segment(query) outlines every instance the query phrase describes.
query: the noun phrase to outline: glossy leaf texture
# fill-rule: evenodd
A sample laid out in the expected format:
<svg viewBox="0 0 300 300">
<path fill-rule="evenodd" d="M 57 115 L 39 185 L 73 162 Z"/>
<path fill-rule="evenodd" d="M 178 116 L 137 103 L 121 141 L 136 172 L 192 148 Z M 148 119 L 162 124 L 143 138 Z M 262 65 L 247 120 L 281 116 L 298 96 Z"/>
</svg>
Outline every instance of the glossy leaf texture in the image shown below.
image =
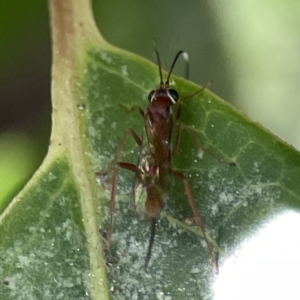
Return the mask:
<svg viewBox="0 0 300 300">
<path fill-rule="evenodd" d="M 58 118 L 54 118 L 54 128 L 49 153 L 44 163 L 22 192 L 13 200 L 0 217 L 0 272 L 1 278 L 0 299 L 109 299 L 109 289 L 115 299 L 213 299 L 213 284 L 216 278 L 206 246 L 195 224 L 181 180 L 173 179 L 168 201 L 159 220 L 151 262 L 147 272 L 143 269 L 150 233 L 150 222 L 138 220 L 132 208 L 131 197 L 134 175 L 126 170 L 120 169 L 112 247 L 108 255 L 106 239 L 109 228 L 109 205 L 112 173 L 101 177 L 97 184 L 95 173 L 107 170 L 115 156 L 120 141 L 127 129 L 132 128 L 142 138 L 144 121 L 138 111 L 127 113 L 119 104 L 129 107 L 139 105 L 145 110 L 148 104 L 147 95 L 160 84 L 157 65 L 137 56 L 109 45 L 88 30 L 74 47 L 79 47 L 76 64 L 66 64 L 60 72 L 60 80 L 55 80 L 56 90 L 61 92 L 69 88 L 72 97 L 61 97 L 60 102 L 54 102 L 54 115 L 66 111 Z M 241 244 L 261 228 L 266 221 L 289 209 L 298 210 L 300 206 L 300 188 L 297 183 L 300 175 L 300 156 L 298 152 L 246 117 L 207 89 L 183 103 L 181 121 L 190 127 L 208 150 L 203 152 L 187 132 L 182 133 L 180 148 L 174 159 L 174 168 L 186 175 L 208 232 L 217 252 L 221 272 L 224 260 Z M 172 75 L 171 86 L 179 91 L 181 100 L 202 87 Z M 120 161 L 136 163 L 139 156 L 139 148 L 130 136 L 126 142 Z M 222 164 L 208 153 L 228 161 L 237 163 L 235 167 Z"/>
</svg>

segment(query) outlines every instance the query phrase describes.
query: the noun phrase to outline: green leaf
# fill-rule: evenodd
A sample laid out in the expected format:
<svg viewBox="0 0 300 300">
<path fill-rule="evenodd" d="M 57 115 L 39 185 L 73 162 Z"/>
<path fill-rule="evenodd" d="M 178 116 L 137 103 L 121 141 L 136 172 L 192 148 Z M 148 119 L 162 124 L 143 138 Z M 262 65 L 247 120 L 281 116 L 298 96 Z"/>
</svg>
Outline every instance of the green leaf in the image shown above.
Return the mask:
<svg viewBox="0 0 300 300">
<path fill-rule="evenodd" d="M 0 272 L 3 283 L 0 289 L 1 299 L 109 299 L 111 289 L 115 299 L 213 299 L 213 284 L 216 278 L 206 246 L 196 225 L 186 223 L 193 217 L 180 180 L 174 179 L 169 199 L 159 221 L 157 233 L 148 272 L 143 269 L 150 233 L 150 223 L 138 221 L 131 205 L 133 174 L 120 169 L 112 248 L 108 257 L 106 251 L 106 236 L 109 229 L 111 176 L 101 179 L 100 185 L 96 181 L 95 172 L 106 170 L 114 158 L 120 141 L 127 129 L 132 128 L 142 137 L 143 119 L 138 112 L 127 113 L 119 104 L 129 107 L 137 105 L 147 109 L 147 94 L 159 84 L 158 66 L 135 55 L 116 48 L 106 43 L 96 32 L 89 8 L 85 1 L 55 1 L 51 2 L 54 49 L 53 82 L 53 128 L 49 152 L 43 164 L 21 193 L 13 200 L 0 217 L 0 253 L 1 261 Z M 200 151 L 195 142 L 187 132 L 183 132 L 179 152 L 174 158 L 174 167 L 186 175 L 209 235 L 218 251 L 220 270 L 226 258 L 245 240 L 261 227 L 264 221 L 277 215 L 286 209 L 299 209 L 300 188 L 298 184 L 300 159 L 299 153 L 250 120 L 206 89 L 183 103 L 181 121 L 192 128 L 209 152 L 225 160 L 235 162 L 237 166 L 233 167 L 221 163 L 206 152 Z M 196 84 L 172 76 L 172 86 L 177 89 L 182 99 L 200 89 Z M 129 137 L 120 160 L 136 163 L 139 156 L 139 150 L 133 139 Z"/>
</svg>

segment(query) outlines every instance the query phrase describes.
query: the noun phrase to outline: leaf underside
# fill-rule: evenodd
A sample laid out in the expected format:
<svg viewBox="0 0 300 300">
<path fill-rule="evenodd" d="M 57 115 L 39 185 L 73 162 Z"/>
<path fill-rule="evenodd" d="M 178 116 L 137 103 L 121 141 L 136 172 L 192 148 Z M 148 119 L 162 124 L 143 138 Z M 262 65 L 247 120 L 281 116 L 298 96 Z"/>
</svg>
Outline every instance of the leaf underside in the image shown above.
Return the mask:
<svg viewBox="0 0 300 300">
<path fill-rule="evenodd" d="M 300 187 L 293 183 L 299 174 L 300 157 L 298 153 L 265 130 L 247 119 L 210 92 L 206 90 L 184 103 L 181 121 L 194 129 L 203 144 L 215 155 L 227 161 L 235 162 L 237 166 L 233 167 L 221 163 L 206 153 L 201 152 L 194 141 L 187 133 L 183 133 L 179 152 L 174 158 L 174 167 L 184 173 L 187 177 L 208 232 L 216 241 L 220 247 L 219 262 L 222 268 L 222 262 L 235 248 L 242 241 L 258 230 L 264 221 L 277 215 L 287 209 L 298 209 Z M 198 235 L 163 218 L 159 220 L 158 229 L 148 274 L 143 269 L 150 233 L 150 222 L 138 221 L 130 203 L 134 176 L 128 170 L 120 170 L 114 231 L 113 236 L 114 250 L 110 255 L 110 276 L 116 296 L 129 298 L 136 294 L 140 298 L 155 299 L 154 295 L 169 295 L 174 299 L 199 299 L 200 294 L 204 300 L 211 298 L 213 292 L 211 288 L 215 277 L 208 252 L 202 238 Z M 118 104 L 122 104 L 129 108 L 137 104 L 146 110 L 148 93 L 158 85 L 159 79 L 157 67 L 135 61 L 131 55 L 126 53 L 121 58 L 117 53 L 90 49 L 88 55 L 87 76 L 84 84 L 88 101 L 87 110 L 87 130 L 92 142 L 92 161 L 101 161 L 94 170 L 101 169 L 113 159 L 118 145 L 125 131 L 131 127 L 140 137 L 143 133 L 143 119 L 138 111 L 127 113 Z M 170 194 L 164 212 L 182 222 L 193 217 L 192 211 L 185 196 L 182 182 L 174 178 Z M 139 154 L 139 150 L 132 137 L 128 137 L 121 160 L 136 164 Z M 182 99 L 201 88 L 176 77 L 174 85 Z M 108 229 L 109 208 L 107 206 L 103 227 Z"/>
<path fill-rule="evenodd" d="M 179 151 L 174 158 L 174 168 L 183 172 L 187 176 L 200 213 L 210 236 L 217 243 L 220 250 L 218 254 L 220 270 L 224 261 L 240 244 L 260 229 L 263 223 L 289 209 L 299 210 L 300 187 L 297 183 L 300 173 L 300 158 L 299 153 L 247 118 L 207 89 L 183 104 L 181 121 L 193 129 L 205 147 L 213 154 L 227 161 L 236 163 L 235 168 L 221 163 L 205 152 L 201 151 L 187 132 L 183 132 Z M 80 187 L 74 176 L 72 165 L 78 163 L 63 153 L 48 157 L 47 163 L 18 197 L 14 200 L 1 220 L 0 237 L 1 279 L 6 282 L 0 285 L 0 299 L 53 299 L 53 294 L 58 299 L 101 299 L 93 296 L 91 284 L 92 272 L 90 262 L 91 250 L 83 221 L 87 216 L 83 214 Z M 201 235 L 197 233 L 195 224 L 189 225 L 185 222 L 193 217 L 181 181 L 174 178 L 164 212 L 164 216 L 159 219 L 152 256 L 148 272 L 143 269 L 150 233 L 150 222 L 138 220 L 132 208 L 131 201 L 134 174 L 120 169 L 112 247 L 110 254 L 99 252 L 107 261 L 111 289 L 115 299 L 212 299 L 215 277 L 209 255 Z M 137 111 L 128 114 L 118 104 L 131 108 L 135 104 L 147 109 L 147 98 L 149 91 L 157 87 L 159 80 L 157 66 L 135 55 L 110 47 L 87 45 L 84 62 L 78 72 L 79 95 L 74 104 L 78 110 L 78 128 L 82 137 L 81 142 L 86 156 L 92 163 L 91 173 L 106 170 L 114 157 L 121 138 L 127 129 L 133 128 L 140 137 L 143 132 L 143 118 Z M 98 184 L 94 179 L 93 185 L 98 189 L 99 229 L 99 239 L 103 241 L 105 250 L 107 232 L 109 228 L 109 211 L 111 178 L 110 174 Z M 173 76 L 172 86 L 177 89 L 182 99 L 198 90 L 199 86 Z M 137 163 L 139 149 L 133 139 L 129 136 L 120 160 Z M 172 217 L 179 221 L 173 223 Z"/>
</svg>

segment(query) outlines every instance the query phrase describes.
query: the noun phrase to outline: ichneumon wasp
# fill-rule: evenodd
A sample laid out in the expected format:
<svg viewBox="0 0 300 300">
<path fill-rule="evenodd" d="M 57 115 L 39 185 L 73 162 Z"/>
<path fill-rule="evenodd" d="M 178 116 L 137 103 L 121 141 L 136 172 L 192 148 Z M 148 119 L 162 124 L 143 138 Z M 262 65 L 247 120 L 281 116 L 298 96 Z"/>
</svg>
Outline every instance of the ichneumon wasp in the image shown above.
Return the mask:
<svg viewBox="0 0 300 300">
<path fill-rule="evenodd" d="M 159 87 L 148 94 L 149 105 L 146 111 L 139 106 L 134 106 L 128 109 L 121 105 L 128 113 L 137 110 L 142 116 L 144 120 L 144 130 L 142 138 L 132 129 L 126 131 L 119 145 L 113 165 L 114 171 L 113 175 L 110 205 L 110 229 L 108 235 L 108 248 L 111 244 L 116 200 L 116 194 L 119 168 L 123 168 L 129 170 L 134 173 L 133 200 L 134 209 L 138 217 L 142 219 L 151 219 L 151 231 L 147 253 L 144 267 L 147 269 L 150 259 L 155 236 L 157 219 L 166 201 L 172 177 L 180 179 L 183 183 L 187 198 L 197 224 L 201 231 L 209 252 L 215 272 L 218 272 L 217 260 L 212 247 L 205 232 L 205 228 L 186 176 L 173 168 L 172 160 L 179 148 L 180 144 L 182 130 L 186 130 L 202 150 L 206 151 L 214 158 L 223 163 L 230 165 L 234 165 L 234 163 L 224 161 L 208 151 L 202 144 L 193 130 L 185 124 L 179 121 L 184 101 L 191 98 L 205 89 L 203 88 L 186 97 L 179 102 L 176 116 L 173 115 L 172 106 L 178 102 L 179 98 L 178 92 L 174 89 L 170 88 L 170 79 L 172 72 L 179 57 L 186 53 L 180 50 L 175 57 L 165 82 L 163 78 L 161 64 L 159 54 L 155 51 L 157 57 L 160 80 Z M 118 161 L 126 141 L 129 135 L 131 135 L 140 148 L 140 152 L 137 164 Z M 173 131 L 175 123 L 179 124 L 174 146 L 172 144 Z"/>
</svg>

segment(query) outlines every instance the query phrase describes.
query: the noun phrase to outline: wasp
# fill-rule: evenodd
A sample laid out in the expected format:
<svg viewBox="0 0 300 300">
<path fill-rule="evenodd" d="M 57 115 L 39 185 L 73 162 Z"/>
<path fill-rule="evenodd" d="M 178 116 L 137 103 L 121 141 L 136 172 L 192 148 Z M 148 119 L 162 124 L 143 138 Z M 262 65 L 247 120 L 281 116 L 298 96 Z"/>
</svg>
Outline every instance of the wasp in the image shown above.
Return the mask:
<svg viewBox="0 0 300 300">
<path fill-rule="evenodd" d="M 127 112 L 139 111 L 144 120 L 144 130 L 142 138 L 132 129 L 126 131 L 120 143 L 118 148 L 114 165 L 110 205 L 110 230 L 108 236 L 108 245 L 111 245 L 116 199 L 116 192 L 118 180 L 118 173 L 120 168 L 126 169 L 134 173 L 134 181 L 132 197 L 135 212 L 140 219 L 151 219 L 151 231 L 147 253 L 144 268 L 147 269 L 150 259 L 156 231 L 156 224 L 160 213 L 168 197 L 168 193 L 172 177 L 180 179 L 183 183 L 187 198 L 197 224 L 201 231 L 209 252 L 215 272 L 218 272 L 217 260 L 212 247 L 207 237 L 203 221 L 198 211 L 197 206 L 187 179 L 183 173 L 174 169 L 173 164 L 173 158 L 179 148 L 180 144 L 182 130 L 186 130 L 191 136 L 202 150 L 208 151 L 202 144 L 193 130 L 189 127 L 180 121 L 181 112 L 184 101 L 200 93 L 204 88 L 199 90 L 180 101 L 175 117 L 172 110 L 173 105 L 177 104 L 179 99 L 179 95 L 177 91 L 170 87 L 170 77 L 177 61 L 180 56 L 187 53 L 183 51 L 179 51 L 175 57 L 165 81 L 163 79 L 160 57 L 157 51 L 155 51 L 157 57 L 160 79 L 160 83 L 158 88 L 151 91 L 148 96 L 149 105 L 146 111 L 139 106 L 134 106 L 129 109 L 121 105 Z M 136 164 L 118 161 L 124 146 L 129 135 L 132 135 L 140 150 L 138 160 Z M 172 143 L 175 123 L 179 125 L 174 145 Z M 209 154 L 224 164 L 234 165 L 234 163 L 224 161 L 211 153 Z"/>
</svg>

